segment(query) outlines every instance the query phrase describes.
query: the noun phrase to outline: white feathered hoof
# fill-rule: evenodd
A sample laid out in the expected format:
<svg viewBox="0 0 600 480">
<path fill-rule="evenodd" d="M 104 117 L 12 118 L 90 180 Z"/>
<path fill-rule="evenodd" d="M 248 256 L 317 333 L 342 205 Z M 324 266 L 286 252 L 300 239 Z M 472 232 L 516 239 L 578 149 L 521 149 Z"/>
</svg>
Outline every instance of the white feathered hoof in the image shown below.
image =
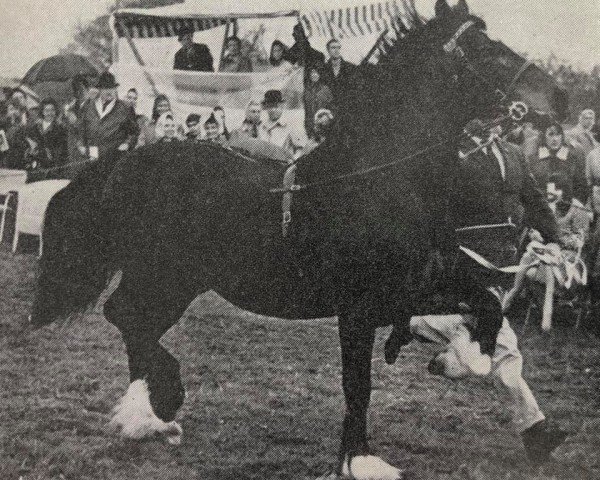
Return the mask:
<svg viewBox="0 0 600 480">
<path fill-rule="evenodd" d="M 401 480 L 403 477 L 403 472 L 399 469 L 390 465 L 377 456 L 368 455 L 370 456 L 354 456 L 350 462 L 345 459 L 342 472 L 342 478 L 350 480 Z"/>
<path fill-rule="evenodd" d="M 130 384 L 126 393 L 114 409 L 113 412 L 113 417 L 109 423 L 109 426 L 112 430 L 120 432 L 122 437 L 137 440 L 154 437 L 158 435 L 164 436 L 169 444 L 174 445 L 180 445 L 183 432 L 181 427 L 176 421 L 165 422 L 157 417 L 152 408 L 150 401 L 148 386 L 146 380 L 136 380 Z"/>
</svg>

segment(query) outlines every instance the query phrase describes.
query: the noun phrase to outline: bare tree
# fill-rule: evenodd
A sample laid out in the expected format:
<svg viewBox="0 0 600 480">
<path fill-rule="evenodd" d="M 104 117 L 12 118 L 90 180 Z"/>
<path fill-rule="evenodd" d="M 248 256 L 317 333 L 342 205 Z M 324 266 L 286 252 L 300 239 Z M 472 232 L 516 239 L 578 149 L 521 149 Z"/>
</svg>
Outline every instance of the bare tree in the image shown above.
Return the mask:
<svg viewBox="0 0 600 480">
<path fill-rule="evenodd" d="M 118 2 L 120 8 L 146 8 L 169 5 L 183 2 L 183 0 L 126 0 L 118 1 L 107 9 L 107 13 L 85 23 L 81 23 L 75 27 L 73 41 L 65 47 L 61 49 L 61 53 L 76 53 L 85 56 L 98 66 L 102 68 L 108 67 L 112 62 L 111 53 L 112 33 L 109 24 L 109 19 L 110 15 L 117 7 Z"/>
</svg>

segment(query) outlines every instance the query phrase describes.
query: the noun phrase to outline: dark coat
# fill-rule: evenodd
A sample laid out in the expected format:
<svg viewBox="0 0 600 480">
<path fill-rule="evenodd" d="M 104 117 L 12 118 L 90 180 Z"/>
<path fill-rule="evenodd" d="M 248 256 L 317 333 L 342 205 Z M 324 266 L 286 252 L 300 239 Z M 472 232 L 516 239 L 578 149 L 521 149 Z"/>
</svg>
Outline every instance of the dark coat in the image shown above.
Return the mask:
<svg viewBox="0 0 600 480">
<path fill-rule="evenodd" d="M 342 59 L 339 74 L 335 76 L 331 60 L 327 61 L 324 68 L 323 77 L 323 81 L 328 85 L 331 90 L 335 104 L 339 104 L 340 99 L 344 92 L 349 92 L 352 80 L 357 68 L 355 65 Z"/>
<path fill-rule="evenodd" d="M 85 147 L 94 146 L 98 147 L 100 156 L 115 154 L 119 146 L 124 143 L 128 143 L 132 149 L 138 134 L 138 127 L 135 115 L 133 109 L 121 101 L 117 100 L 112 110 L 101 119 L 96 109 L 95 102 L 86 102 L 83 106 L 80 113 L 78 128 L 78 132 L 79 144 Z"/>
<path fill-rule="evenodd" d="M 321 82 L 315 83 L 310 82 L 305 85 L 303 96 L 305 115 L 305 126 L 306 132 L 309 137 L 312 137 L 314 133 L 314 117 L 317 111 L 324 108 L 330 110 L 333 99 L 332 92 L 328 86 Z"/>
<path fill-rule="evenodd" d="M 571 185 L 574 198 L 578 199 L 582 204 L 586 204 L 589 194 L 589 190 L 586 177 L 586 164 L 584 156 L 578 149 L 565 145 L 555 153 L 543 146 L 537 149 L 528 158 L 529 167 L 540 188 L 544 188 L 553 174 L 562 174 L 571 181 Z"/>
<path fill-rule="evenodd" d="M 478 225 L 503 224 L 510 221 L 516 225 L 518 231 L 527 226 L 538 230 L 547 242 L 558 242 L 558 228 L 554 217 L 547 203 L 546 196 L 539 188 L 530 171 L 520 148 L 503 140 L 496 141 L 504 160 L 505 176 L 503 180 L 499 162 L 488 146 L 488 154 L 481 150 L 468 154 L 478 145 L 473 141 L 468 139 L 461 149 L 461 157 L 459 163 L 459 183 L 453 206 L 457 227 L 466 227 Z"/>
<path fill-rule="evenodd" d="M 45 132 L 40 122 L 28 128 L 27 136 L 37 143 L 38 148 L 39 166 L 42 168 L 48 168 L 68 163 L 68 151 L 67 130 L 64 125 L 55 121 Z"/>
<path fill-rule="evenodd" d="M 325 63 L 325 58 L 324 54 L 312 48 L 308 40 L 304 40 L 302 41 L 298 41 L 283 54 L 283 59 L 294 65 L 302 66 L 304 69 L 305 80 L 307 79 L 310 67 L 316 67 L 321 69 Z"/>
<path fill-rule="evenodd" d="M 198 44 L 194 43 L 189 50 L 183 47 L 176 52 L 174 62 L 174 69 L 178 70 L 201 71 L 210 72 L 214 71 L 213 62 L 213 58 L 208 47 L 204 44 Z"/>
</svg>

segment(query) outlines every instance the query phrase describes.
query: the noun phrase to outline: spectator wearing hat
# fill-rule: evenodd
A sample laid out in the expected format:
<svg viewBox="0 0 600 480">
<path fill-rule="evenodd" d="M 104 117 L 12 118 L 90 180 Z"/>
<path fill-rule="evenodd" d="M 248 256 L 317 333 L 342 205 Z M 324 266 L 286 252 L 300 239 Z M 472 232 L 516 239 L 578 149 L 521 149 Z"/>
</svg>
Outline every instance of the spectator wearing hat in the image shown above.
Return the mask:
<svg viewBox="0 0 600 480">
<path fill-rule="evenodd" d="M 293 28 L 292 36 L 296 42 L 283 54 L 283 59 L 294 65 L 305 67 L 305 82 L 308 77 L 308 69 L 312 66 L 322 67 L 325 63 L 325 58 L 324 54 L 312 48 L 303 28 L 302 24 L 296 24 Z"/>
<path fill-rule="evenodd" d="M 178 70 L 199 71 L 210 72 L 214 71 L 213 62 L 213 58 L 207 45 L 193 42 L 193 29 L 189 27 L 185 26 L 178 30 L 178 39 L 182 47 L 176 52 L 174 62 L 174 69 Z"/>
<path fill-rule="evenodd" d="M 98 82 L 99 96 L 95 101 L 85 103 L 82 109 L 79 121 L 79 151 L 88 157 L 101 157 L 127 151 L 134 146 L 138 133 L 138 127 L 132 108 L 117 98 L 117 85 L 114 76 L 108 72 L 104 72 L 100 77 Z"/>
<path fill-rule="evenodd" d="M 259 139 L 283 148 L 294 156 L 302 147 L 302 142 L 283 118 L 283 109 L 284 101 L 281 91 L 277 90 L 270 90 L 266 92 L 262 105 L 267 114 L 267 120 L 260 125 L 259 132 Z"/>
<path fill-rule="evenodd" d="M 595 148 L 599 145 L 599 144 L 594 137 L 593 131 L 596 121 L 595 111 L 587 109 L 582 111 L 579 117 L 578 125 L 565 133 L 567 142 L 574 147 L 580 149 L 585 157 Z"/>
<path fill-rule="evenodd" d="M 333 99 L 335 106 L 339 105 L 340 99 L 344 92 L 349 90 L 350 82 L 356 71 L 356 66 L 348 61 L 344 60 L 341 54 L 341 44 L 339 40 L 335 39 L 330 39 L 326 46 L 329 58 L 324 68 L 323 79 L 325 83 L 329 86 L 333 95 Z"/>
<path fill-rule="evenodd" d="M 315 135 L 314 126 L 315 115 L 319 110 L 324 109 L 331 110 L 333 100 L 333 96 L 329 87 L 323 82 L 321 68 L 312 65 L 309 69 L 309 76 L 303 92 L 303 98 L 305 114 L 305 121 L 304 123 L 307 136 L 311 138 Z"/>
<path fill-rule="evenodd" d="M 196 113 L 190 113 L 186 119 L 186 126 L 187 128 L 186 139 L 190 141 L 198 141 L 201 137 L 201 123 L 200 125 L 201 116 Z"/>
<path fill-rule="evenodd" d="M 219 131 L 219 123 L 214 114 L 215 113 L 211 113 L 211 114 L 205 122 L 204 124 L 205 136 L 205 140 L 220 143 L 224 140 L 222 136 Z"/>
</svg>

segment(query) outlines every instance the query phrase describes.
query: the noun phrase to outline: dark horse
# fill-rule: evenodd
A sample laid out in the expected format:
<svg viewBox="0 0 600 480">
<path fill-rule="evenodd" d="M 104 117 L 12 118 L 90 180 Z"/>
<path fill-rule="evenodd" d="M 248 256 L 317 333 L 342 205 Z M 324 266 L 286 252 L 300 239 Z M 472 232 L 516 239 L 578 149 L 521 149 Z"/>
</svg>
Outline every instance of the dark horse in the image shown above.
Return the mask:
<svg viewBox="0 0 600 480">
<path fill-rule="evenodd" d="M 219 146 L 207 144 L 167 143 L 140 148 L 111 166 L 107 158 L 79 176 L 53 200 L 48 210 L 44 234 L 45 248 L 32 320 L 35 325 L 47 324 L 96 302 L 106 283 L 117 272 L 122 271 L 121 283 L 104 306 L 104 316 L 120 330 L 128 353 L 131 384 L 115 420 L 127 435 L 136 439 L 159 429 L 175 444 L 182 430 L 173 420 L 185 397 L 177 360 L 158 342 L 196 296 L 210 289 L 248 311 L 284 318 L 313 318 L 338 315 L 342 357 L 343 387 L 346 403 L 338 471 L 357 479 L 378 472 L 382 479 L 399 478 L 400 472 L 369 453 L 366 421 L 371 389 L 371 359 L 376 327 L 407 322 L 418 309 L 416 302 L 431 251 L 456 249 L 445 201 L 451 193 L 458 139 L 466 122 L 475 117 L 487 118 L 498 113 L 499 91 L 528 103 L 531 108 L 546 112 L 562 108 L 564 99 L 551 79 L 505 46 L 486 37 L 484 21 L 471 15 L 464 0 L 454 9 L 439 0 L 434 18 L 425 23 L 409 4 L 409 18 L 399 28 L 397 40 L 378 65 L 360 67 L 354 87 L 341 102 L 340 135 L 298 162 L 297 182 L 308 187 L 293 193 L 292 219 L 287 237 L 281 231 L 281 196 L 268 190 L 281 184 L 285 167 L 276 161 L 253 160 Z M 497 300 L 465 273 L 456 287 L 471 303 L 480 322 L 472 334 L 484 353 L 491 353 L 502 318 Z"/>
</svg>

